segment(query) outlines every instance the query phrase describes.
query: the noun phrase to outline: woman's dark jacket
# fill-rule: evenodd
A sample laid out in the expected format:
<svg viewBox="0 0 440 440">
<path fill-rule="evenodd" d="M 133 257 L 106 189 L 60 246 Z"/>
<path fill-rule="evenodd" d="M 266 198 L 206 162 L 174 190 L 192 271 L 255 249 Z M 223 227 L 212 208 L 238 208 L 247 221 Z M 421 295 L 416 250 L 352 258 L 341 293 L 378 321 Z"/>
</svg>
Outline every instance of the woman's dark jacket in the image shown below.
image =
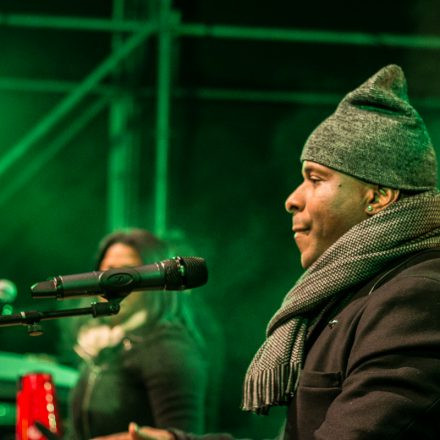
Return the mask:
<svg viewBox="0 0 440 440">
<path fill-rule="evenodd" d="M 184 326 L 163 323 L 151 328 L 147 331 L 141 329 L 129 334 L 116 347 L 104 348 L 96 358 L 82 369 L 79 381 L 72 394 L 71 420 L 73 431 L 68 437 L 77 440 L 89 439 L 93 437 L 126 431 L 130 421 L 157 427 L 174 427 L 193 432 L 203 432 L 204 426 L 206 390 L 206 368 L 200 349 Z"/>
</svg>

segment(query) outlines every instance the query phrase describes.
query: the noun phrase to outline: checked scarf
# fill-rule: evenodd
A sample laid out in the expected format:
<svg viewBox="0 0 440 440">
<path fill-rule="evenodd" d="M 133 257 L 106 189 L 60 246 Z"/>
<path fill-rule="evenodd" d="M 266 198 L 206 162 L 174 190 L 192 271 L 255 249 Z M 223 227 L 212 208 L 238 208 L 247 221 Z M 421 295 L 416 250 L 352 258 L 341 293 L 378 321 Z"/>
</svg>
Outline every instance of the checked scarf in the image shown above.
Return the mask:
<svg viewBox="0 0 440 440">
<path fill-rule="evenodd" d="M 395 259 L 420 251 L 440 246 L 440 192 L 429 191 L 401 199 L 378 213 L 354 226 L 325 251 L 304 273 L 285 297 L 279 309 L 269 322 L 266 332 L 266 339 L 254 357 L 245 376 L 243 396 L 243 409 L 266 414 L 271 406 L 287 404 L 295 393 L 305 355 L 304 348 L 309 325 L 318 317 L 321 310 L 340 293 L 363 281 L 367 281 L 382 270 Z"/>
</svg>

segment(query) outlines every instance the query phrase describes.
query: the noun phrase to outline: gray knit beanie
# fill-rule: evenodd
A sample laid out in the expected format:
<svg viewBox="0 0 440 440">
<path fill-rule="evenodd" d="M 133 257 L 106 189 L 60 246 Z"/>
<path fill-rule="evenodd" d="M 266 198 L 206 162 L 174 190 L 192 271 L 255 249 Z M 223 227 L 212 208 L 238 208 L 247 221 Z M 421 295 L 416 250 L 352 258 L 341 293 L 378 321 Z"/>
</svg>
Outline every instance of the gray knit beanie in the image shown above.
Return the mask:
<svg viewBox="0 0 440 440">
<path fill-rule="evenodd" d="M 402 69 L 396 65 L 389 65 L 383 68 L 355 90 L 349 93 L 342 99 L 335 112 L 317 127 L 308 138 L 301 155 L 301 160 L 313 161 L 365 181 L 396 189 L 413 190 L 424 190 L 435 189 L 437 182 L 437 164 L 435 152 L 425 125 L 419 114 L 409 103 L 407 93 L 407 83 Z"/>
</svg>

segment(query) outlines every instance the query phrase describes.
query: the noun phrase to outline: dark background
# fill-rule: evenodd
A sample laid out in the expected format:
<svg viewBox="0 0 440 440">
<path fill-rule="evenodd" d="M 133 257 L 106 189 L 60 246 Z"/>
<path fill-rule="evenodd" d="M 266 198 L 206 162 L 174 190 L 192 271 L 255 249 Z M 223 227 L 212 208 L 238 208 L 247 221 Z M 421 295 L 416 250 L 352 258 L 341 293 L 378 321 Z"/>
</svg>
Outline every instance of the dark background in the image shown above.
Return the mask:
<svg viewBox="0 0 440 440">
<path fill-rule="evenodd" d="M 181 23 L 313 31 L 317 41 L 272 41 L 252 39 L 180 36 L 174 41 L 171 110 L 167 235 L 189 241 L 195 254 L 207 258 L 210 274 L 210 284 L 193 292 L 206 300 L 225 335 L 226 363 L 222 386 L 220 430 L 233 432 L 236 436 L 275 437 L 282 409 L 268 419 L 240 413 L 241 384 L 246 367 L 264 337 L 265 325 L 301 271 L 290 229 L 292 219 L 284 212 L 283 201 L 300 180 L 299 154 L 309 132 L 332 111 L 341 97 L 388 63 L 400 64 L 407 76 L 410 97 L 426 122 L 435 146 L 440 144 L 440 3 L 436 1 L 408 1 L 330 2 L 319 0 L 306 2 L 204 1 L 175 1 L 172 8 L 180 14 Z M 1 234 L 0 239 L 1 264 L 0 277 L 15 281 L 19 294 L 14 306 L 15 311 L 67 308 L 66 301 L 32 300 L 28 287 L 50 275 L 91 271 L 97 242 L 109 229 L 108 197 L 108 157 L 111 146 L 108 110 L 102 111 L 30 178 L 25 178 L 27 167 L 39 158 L 45 147 L 93 102 L 99 93 L 95 89 L 45 136 L 0 175 Z M 100 0 L 67 2 L 0 0 L 0 12 L 0 168 L 3 158 L 36 124 L 62 100 L 66 92 L 42 90 L 6 81 L 28 79 L 77 85 L 111 52 L 111 33 L 104 32 L 11 25 L 4 18 L 12 14 L 94 18 L 111 18 L 113 2 Z M 129 127 L 141 134 L 141 159 L 134 177 L 138 186 L 138 206 L 131 225 L 154 230 L 154 162 L 157 42 L 153 36 L 135 52 L 136 62 L 128 81 L 120 80 L 120 85 L 132 91 L 138 110 Z M 45 322 L 43 336 L 30 338 L 24 327 L 1 327 L 0 351 L 54 356 L 59 363 L 59 327 L 53 322 Z M 154 12 L 154 2 L 125 2 L 132 20 Z M 346 38 L 344 45 L 331 42 L 320 32 L 325 31 Z M 401 36 L 400 44 L 390 45 L 384 35 Z M 367 35 L 372 44 L 356 44 L 358 34 Z M 212 93 L 223 90 L 222 98 Z M 112 85 L 111 77 L 102 83 Z"/>
</svg>

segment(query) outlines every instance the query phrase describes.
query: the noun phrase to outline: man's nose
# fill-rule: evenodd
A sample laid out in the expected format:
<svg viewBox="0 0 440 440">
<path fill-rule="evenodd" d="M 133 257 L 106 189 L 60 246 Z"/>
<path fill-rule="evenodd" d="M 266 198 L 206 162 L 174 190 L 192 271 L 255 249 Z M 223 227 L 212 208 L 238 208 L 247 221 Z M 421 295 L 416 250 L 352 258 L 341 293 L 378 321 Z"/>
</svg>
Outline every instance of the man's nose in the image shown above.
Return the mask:
<svg viewBox="0 0 440 440">
<path fill-rule="evenodd" d="M 288 213 L 293 214 L 297 212 L 302 210 L 303 204 L 301 194 L 301 189 L 302 185 L 301 185 L 295 189 L 287 198 L 285 202 L 285 208 Z"/>
</svg>

